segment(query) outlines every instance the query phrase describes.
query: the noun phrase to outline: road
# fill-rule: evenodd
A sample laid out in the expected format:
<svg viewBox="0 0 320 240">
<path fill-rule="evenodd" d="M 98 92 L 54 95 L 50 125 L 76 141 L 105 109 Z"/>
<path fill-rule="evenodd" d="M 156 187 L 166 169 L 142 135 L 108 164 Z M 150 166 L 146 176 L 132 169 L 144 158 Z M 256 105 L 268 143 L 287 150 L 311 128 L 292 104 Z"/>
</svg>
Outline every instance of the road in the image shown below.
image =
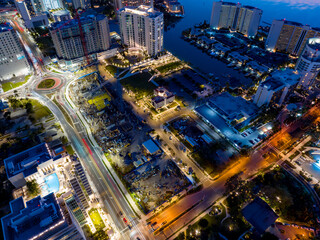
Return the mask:
<svg viewBox="0 0 320 240">
<path fill-rule="evenodd" d="M 130 239 L 136 239 L 137 236 L 141 239 L 151 239 L 146 231 L 145 226 L 139 219 L 126 199 L 124 194 L 120 191 L 118 186 L 113 177 L 103 163 L 102 154 L 97 146 L 93 146 L 87 136 L 84 126 L 75 113 L 69 106 L 64 96 L 66 83 L 73 79 L 73 75 L 68 73 L 60 74 L 48 72 L 42 63 L 43 56 L 32 39 L 20 24 L 18 20 L 14 19 L 11 15 L 5 14 L 12 20 L 15 29 L 19 32 L 23 42 L 30 50 L 29 55 L 32 59 L 36 75 L 29 81 L 21 87 L 16 89 L 20 97 L 26 97 L 38 99 L 44 105 L 48 107 L 59 121 L 64 131 L 82 162 L 86 170 L 100 197 L 100 201 L 105 211 L 109 213 L 112 219 L 110 219 L 114 224 L 116 232 L 120 234 L 117 238 Z M 36 92 L 35 87 L 42 78 L 43 74 L 47 77 L 58 77 L 63 80 L 64 86 L 57 91 L 58 98 L 65 109 L 69 112 L 70 116 L 76 124 L 74 128 L 68 123 L 60 109 L 49 99 L 44 94 L 49 92 Z M 6 97 L 12 94 L 13 90 L 0 95 Z M 130 230 L 122 218 L 126 218 L 128 223 L 132 226 Z"/>
<path fill-rule="evenodd" d="M 266 159 L 262 156 L 271 150 L 275 150 L 279 141 L 287 134 L 295 132 L 296 130 L 300 130 L 300 127 L 305 121 L 311 117 L 312 121 L 316 121 L 320 115 L 319 106 L 317 105 L 311 108 L 301 119 L 284 128 L 262 144 L 259 149 L 257 149 L 252 153 L 250 157 L 244 157 L 239 159 L 238 163 L 222 173 L 216 181 L 205 180 L 203 183 L 203 189 L 196 193 L 185 197 L 175 204 L 166 209 L 151 220 L 152 223 L 156 222 L 154 228 L 160 228 L 162 223 L 166 221 L 168 223 L 174 220 L 163 232 L 158 234 L 156 239 L 166 239 L 180 229 L 194 218 L 204 211 L 215 201 L 221 196 L 224 191 L 224 185 L 226 180 L 230 177 L 242 171 L 242 177 L 245 179 L 251 176 L 257 172 L 257 170 L 262 169 L 278 161 L 278 158 Z M 292 151 L 283 158 L 286 159 L 294 153 Z M 192 206 L 197 205 L 192 210 L 186 213 L 185 211 L 192 207 Z M 305 143 L 310 139 L 306 139 L 301 143 Z M 176 220 L 175 219 L 182 214 L 182 216 Z M 281 158 L 279 162 L 280 163 L 284 160 Z M 302 145 L 298 144 L 298 149 Z"/>
<path fill-rule="evenodd" d="M 120 238 L 129 239 L 134 235 L 142 239 L 152 238 L 148 232 L 143 222 L 136 218 L 134 213 L 110 173 L 105 167 L 103 163 L 102 154 L 97 146 L 93 146 L 89 140 L 85 131 L 86 127 L 81 123 L 74 110 L 70 108 L 64 96 L 65 87 L 59 90 L 59 99 L 63 105 L 75 122 L 75 128 L 71 127 L 58 107 L 50 100 L 46 97 L 31 89 L 35 86 L 35 82 L 39 81 L 42 78 L 38 75 L 33 80 L 28 82 L 24 89 L 19 89 L 21 96 L 26 96 L 27 92 L 25 89 L 30 88 L 30 94 L 49 108 L 60 122 L 66 134 L 83 163 L 91 179 L 101 198 L 103 204 L 106 210 L 110 215 L 115 225 L 122 235 Z M 300 127 L 301 121 L 294 123 L 283 129 L 271 139 L 262 144 L 261 148 L 254 151 L 250 157 L 243 157 L 234 165 L 223 172 L 217 180 L 212 181 L 201 171 L 195 166 L 194 169 L 201 180 L 203 184 L 203 189 L 196 193 L 187 196 L 183 198 L 177 203 L 169 207 L 151 220 L 158 223 L 154 227 L 159 227 L 165 220 L 169 223 L 179 216 L 180 217 L 170 224 L 161 234 L 157 235 L 157 239 L 166 239 L 206 209 L 224 193 L 224 185 L 226 180 L 237 173 L 243 172 L 244 179 L 253 174 L 259 169 L 269 166 L 273 162 L 269 162 L 264 159 L 263 155 L 275 146 L 278 141 L 282 139 L 282 133 L 291 132 Z M 181 153 L 162 130 L 159 122 L 148 121 L 149 125 L 154 128 L 161 138 L 178 154 L 177 156 L 191 166 L 195 164 L 188 157 Z M 38 48 L 34 46 L 27 33 L 21 35 L 26 44 L 31 46 L 30 49 L 37 60 L 41 58 L 38 52 Z M 133 228 L 129 231 L 120 214 L 120 210 L 130 222 Z M 35 67 L 40 75 L 46 71 L 39 62 L 39 68 Z M 319 113 L 317 106 L 310 109 L 307 114 Z M 59 75 L 66 83 L 71 80 Z M 195 206 L 191 211 L 184 212 L 194 206 Z M 51 72 L 49 76 L 57 76 Z M 139 112 L 139 107 L 134 110 Z"/>
</svg>

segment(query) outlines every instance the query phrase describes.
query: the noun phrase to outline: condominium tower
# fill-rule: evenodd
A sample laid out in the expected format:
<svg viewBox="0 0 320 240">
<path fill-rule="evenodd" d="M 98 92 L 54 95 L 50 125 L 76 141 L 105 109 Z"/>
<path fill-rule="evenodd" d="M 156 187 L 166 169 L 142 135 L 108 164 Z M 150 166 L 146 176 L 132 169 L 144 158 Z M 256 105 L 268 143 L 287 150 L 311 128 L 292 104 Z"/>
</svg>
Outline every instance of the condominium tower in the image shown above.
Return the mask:
<svg viewBox="0 0 320 240">
<path fill-rule="evenodd" d="M 243 6 L 239 3 L 225 2 L 219 1 L 221 2 L 213 2 L 212 12 L 211 15 L 210 26 L 217 29 L 222 28 L 228 28 L 234 31 L 237 31 L 249 37 L 253 37 L 256 35 L 260 22 L 262 14 L 262 10 L 254 7 L 248 6 Z"/>
<path fill-rule="evenodd" d="M 300 86 L 307 88 L 312 85 L 315 79 L 319 73 L 320 71 L 320 38 L 310 38 L 308 40 L 296 65 L 296 69 L 300 73 L 301 77 L 299 83 Z"/>
<path fill-rule="evenodd" d="M 143 5 L 137 7 L 125 7 L 119 10 L 118 15 L 120 24 L 120 28 L 121 36 L 123 44 L 127 45 L 128 47 L 139 48 L 145 51 L 150 55 L 153 56 L 157 54 L 163 50 L 163 30 L 164 26 L 163 19 L 163 15 L 160 11 L 156 11 L 151 7 Z"/>
<path fill-rule="evenodd" d="M 290 53 L 290 54 L 299 56 L 304 48 L 309 38 L 320 37 L 320 29 L 315 28 L 311 28 L 310 26 L 295 22 L 284 20 L 273 20 L 266 42 L 266 49 L 270 51 L 282 51 Z"/>
<path fill-rule="evenodd" d="M 27 60 L 21 43 L 15 30 L 11 27 L 9 23 L 1 23 L 0 26 L 0 81 L 11 78 L 15 75 L 16 76 L 24 75 L 29 73 L 30 69 L 29 64 Z"/>
<path fill-rule="evenodd" d="M 89 15 L 85 17 L 80 18 L 82 29 L 84 39 L 81 38 L 81 30 L 78 23 L 76 19 L 74 19 L 67 21 L 56 22 L 52 24 L 50 28 L 50 32 L 57 54 L 58 58 L 65 60 L 66 64 L 77 63 L 75 62 L 83 60 L 79 59 L 84 57 L 86 52 L 84 49 L 83 43 L 84 43 L 88 54 L 90 58 L 95 58 L 96 53 L 104 51 L 110 49 L 110 37 L 108 21 L 106 16 L 100 14 L 95 16 L 93 15 Z"/>
<path fill-rule="evenodd" d="M 15 3 L 17 9 L 25 23 L 26 28 L 33 28 L 43 26 L 47 26 L 49 23 L 48 18 L 45 12 L 46 10 L 42 1 L 36 0 L 16 0 Z"/>
</svg>

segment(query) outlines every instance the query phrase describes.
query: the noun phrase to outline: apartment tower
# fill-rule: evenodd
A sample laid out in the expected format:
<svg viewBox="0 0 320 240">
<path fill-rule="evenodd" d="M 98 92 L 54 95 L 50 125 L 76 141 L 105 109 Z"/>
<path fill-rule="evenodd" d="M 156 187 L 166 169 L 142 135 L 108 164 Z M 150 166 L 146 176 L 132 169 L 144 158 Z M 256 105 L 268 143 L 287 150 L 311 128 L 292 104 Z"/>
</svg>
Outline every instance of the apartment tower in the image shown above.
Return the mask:
<svg viewBox="0 0 320 240">
<path fill-rule="evenodd" d="M 66 61 L 66 64 L 76 63 L 82 61 L 82 58 L 85 57 L 85 52 L 82 44 L 82 40 L 80 34 L 80 29 L 78 23 L 76 19 L 71 20 L 67 21 L 56 22 L 52 24 L 50 28 L 50 32 L 57 54 L 58 58 Z M 110 37 L 108 21 L 106 15 L 90 15 L 80 18 L 81 23 L 84 36 L 84 40 L 87 52 L 90 58 L 95 59 L 96 53 L 104 51 L 110 49 Z"/>
<path fill-rule="evenodd" d="M 139 48 L 147 52 L 149 55 L 154 56 L 163 50 L 163 30 L 164 26 L 162 13 L 153 9 L 153 6 L 148 6 L 142 5 L 138 7 L 125 7 L 119 10 L 118 14 L 120 25 L 120 30 L 121 34 L 122 42 L 130 48 Z"/>
<path fill-rule="evenodd" d="M 224 2 L 220 1 L 221 2 L 213 2 L 212 12 L 211 14 L 210 27 L 218 29 L 223 28 L 227 28 L 232 30 L 237 31 L 249 37 L 253 37 L 256 35 L 260 22 L 262 14 L 262 10 L 254 7 L 248 6 L 243 6 L 239 3 L 228 2 Z"/>
<path fill-rule="evenodd" d="M 290 53 L 290 54 L 299 56 L 304 48 L 309 38 L 320 37 L 320 29 L 315 28 L 311 28 L 310 26 L 295 22 L 284 20 L 273 20 L 266 42 L 266 49 L 270 51 L 281 51 Z"/>
<path fill-rule="evenodd" d="M 312 85 L 315 79 L 319 73 L 320 71 L 320 38 L 312 38 L 308 39 L 306 44 L 302 52 L 296 65 L 296 68 L 301 76 L 299 83 L 299 85 L 305 88 L 307 88 Z"/>
</svg>

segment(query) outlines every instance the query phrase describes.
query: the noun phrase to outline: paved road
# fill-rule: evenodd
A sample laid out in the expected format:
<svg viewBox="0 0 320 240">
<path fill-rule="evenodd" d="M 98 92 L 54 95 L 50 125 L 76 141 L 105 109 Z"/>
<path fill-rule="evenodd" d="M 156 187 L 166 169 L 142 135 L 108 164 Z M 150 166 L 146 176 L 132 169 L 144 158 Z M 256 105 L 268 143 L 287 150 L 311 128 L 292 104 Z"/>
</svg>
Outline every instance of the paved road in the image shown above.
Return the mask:
<svg viewBox="0 0 320 240">
<path fill-rule="evenodd" d="M 82 160 L 86 170 L 88 173 L 92 182 L 100 195 L 102 202 L 100 202 L 108 213 L 109 213 L 117 229 L 121 234 L 121 238 L 126 239 L 135 239 L 137 236 L 141 239 L 149 239 L 142 223 L 140 223 L 138 218 L 129 205 L 124 196 L 120 191 L 116 183 L 104 165 L 101 157 L 101 153 L 97 148 L 93 147 L 83 131 L 84 127 L 74 113 L 70 111 L 70 115 L 78 124 L 75 125 L 75 129 L 71 126 L 69 124 L 60 110 L 53 102 L 38 92 L 34 91 L 36 84 L 41 80 L 41 76 L 45 74 L 49 76 L 62 78 L 65 85 L 70 80 L 64 77 L 64 75 L 52 73 L 48 73 L 41 61 L 43 57 L 36 45 L 26 31 L 21 28 L 19 21 L 10 17 L 14 24 L 14 28 L 19 31 L 22 38 L 27 47 L 31 50 L 30 57 L 37 62 L 33 65 L 37 74 L 22 87 L 17 89 L 20 97 L 32 97 L 37 99 L 50 109 L 59 121 L 76 152 Z M 58 95 L 67 111 L 70 110 L 64 96 L 64 87 L 62 87 Z M 124 216 L 132 226 L 131 231 L 123 220 Z M 0 95 L 4 97 L 12 94 L 12 91 Z"/>
</svg>

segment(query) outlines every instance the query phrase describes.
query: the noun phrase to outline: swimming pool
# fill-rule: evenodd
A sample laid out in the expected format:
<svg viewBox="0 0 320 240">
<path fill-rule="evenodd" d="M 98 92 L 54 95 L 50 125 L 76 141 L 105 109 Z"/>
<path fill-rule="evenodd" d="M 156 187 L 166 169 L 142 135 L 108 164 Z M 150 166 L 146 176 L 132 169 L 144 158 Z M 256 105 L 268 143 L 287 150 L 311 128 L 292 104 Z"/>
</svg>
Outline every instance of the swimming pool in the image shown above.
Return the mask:
<svg viewBox="0 0 320 240">
<path fill-rule="evenodd" d="M 58 177 L 56 173 L 55 173 L 53 174 L 52 174 L 48 176 L 44 179 L 45 184 L 44 189 L 48 191 L 48 193 L 54 192 L 55 193 L 59 191 L 60 184 L 59 181 Z"/>
</svg>

